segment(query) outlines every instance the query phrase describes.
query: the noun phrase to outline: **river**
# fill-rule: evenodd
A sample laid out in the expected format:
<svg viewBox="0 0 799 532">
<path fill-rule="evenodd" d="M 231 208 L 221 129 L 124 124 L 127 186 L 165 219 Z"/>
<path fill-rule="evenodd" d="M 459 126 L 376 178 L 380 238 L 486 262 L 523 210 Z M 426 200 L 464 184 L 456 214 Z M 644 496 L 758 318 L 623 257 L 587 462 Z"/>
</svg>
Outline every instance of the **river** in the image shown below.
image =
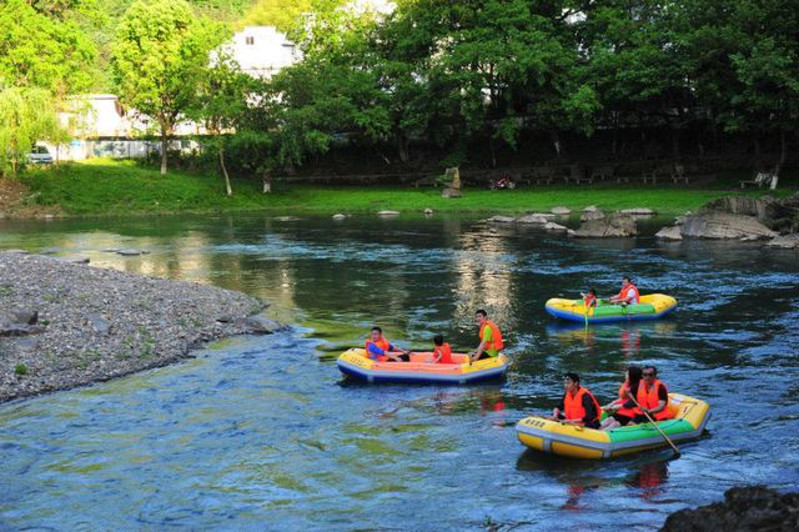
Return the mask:
<svg viewBox="0 0 799 532">
<path fill-rule="evenodd" d="M 0 221 L 0 249 L 20 248 L 59 255 L 86 254 L 95 266 L 216 285 L 263 297 L 272 304 L 266 315 L 291 323 L 292 330 L 270 336 L 229 339 L 212 345 L 185 362 L 91 387 L 0 405 L 0 529 L 158 529 L 168 527 L 277 530 L 430 529 L 488 529 L 511 530 L 656 528 L 675 510 L 716 501 L 732 485 L 763 483 L 783 490 L 799 485 L 799 357 L 798 261 L 795 252 L 765 249 L 759 243 L 658 242 L 650 235 L 628 240 L 578 241 L 529 229 L 497 228 L 459 217 L 278 220 L 267 215 L 229 217 L 175 217 L 23 222 Z M 677 460 L 665 449 L 607 462 L 570 461 L 525 451 L 515 438 L 514 422 L 530 413 L 550 411 L 562 392 L 562 372 L 575 370 L 603 403 L 615 395 L 626 364 L 654 363 L 670 389 L 708 400 L 713 415 L 704 438 L 684 445 Z M 477 387 L 369 386 L 344 382 L 335 364 L 336 355 L 351 345 L 361 345 L 372 323 L 381 325 L 390 339 L 409 347 L 430 346 L 433 334 L 443 333 L 453 345 L 469 348 L 477 344 L 473 311 L 484 307 L 506 332 L 512 364 L 506 381 Z M 615 292 L 623 275 L 633 275 L 643 293 L 658 291 L 676 295 L 680 304 L 675 314 L 659 322 L 574 328 L 553 321 L 542 308 L 546 298 L 595 286 L 600 294 Z M 125 258 L 102 250 L 121 247 L 146 249 L 150 254 Z"/>
</svg>

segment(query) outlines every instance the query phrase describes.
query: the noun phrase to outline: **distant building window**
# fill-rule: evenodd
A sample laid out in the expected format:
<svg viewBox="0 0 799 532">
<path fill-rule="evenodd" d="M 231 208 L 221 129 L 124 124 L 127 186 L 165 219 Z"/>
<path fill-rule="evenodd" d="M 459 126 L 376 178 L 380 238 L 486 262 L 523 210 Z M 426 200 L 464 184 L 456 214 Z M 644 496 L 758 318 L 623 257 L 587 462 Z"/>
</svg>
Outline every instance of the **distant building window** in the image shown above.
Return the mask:
<svg viewBox="0 0 799 532">
<path fill-rule="evenodd" d="M 254 37 L 250 36 L 246 36 L 248 37 L 245 37 L 245 41 L 246 45 L 254 45 Z"/>
</svg>

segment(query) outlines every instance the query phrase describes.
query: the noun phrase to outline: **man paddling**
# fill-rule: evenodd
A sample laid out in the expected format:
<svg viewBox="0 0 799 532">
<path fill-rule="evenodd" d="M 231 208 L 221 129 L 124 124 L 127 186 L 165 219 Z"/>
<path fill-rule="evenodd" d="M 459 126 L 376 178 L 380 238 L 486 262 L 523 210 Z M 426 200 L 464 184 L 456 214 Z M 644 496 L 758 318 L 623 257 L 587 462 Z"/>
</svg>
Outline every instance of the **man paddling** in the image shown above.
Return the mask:
<svg viewBox="0 0 799 532">
<path fill-rule="evenodd" d="M 622 283 L 622 287 L 619 294 L 610 298 L 610 303 L 621 304 L 638 304 L 640 297 L 637 287 L 634 285 L 629 277 L 624 277 Z"/>
<path fill-rule="evenodd" d="M 394 362 L 409 361 L 409 352 L 396 349 L 383 335 L 380 327 L 375 326 L 371 329 L 370 338 L 366 340 L 364 348 L 366 352 L 367 357 L 378 362 Z"/>
<path fill-rule="evenodd" d="M 675 416 L 668 408 L 669 399 L 666 385 L 657 378 L 657 369 L 653 366 L 649 365 L 644 367 L 642 373 L 643 379 L 639 385 L 636 395 L 636 399 L 641 411 L 633 420 L 634 423 L 647 423 L 649 420 L 644 413 L 648 414 L 656 421 L 671 419 Z"/>
<path fill-rule="evenodd" d="M 485 310 L 480 309 L 475 312 L 475 318 L 478 325 L 480 327 L 479 332 L 480 343 L 476 349 L 470 353 L 470 362 L 486 358 L 492 358 L 497 356 L 504 345 L 501 333 L 496 324 L 489 320 Z"/>
</svg>

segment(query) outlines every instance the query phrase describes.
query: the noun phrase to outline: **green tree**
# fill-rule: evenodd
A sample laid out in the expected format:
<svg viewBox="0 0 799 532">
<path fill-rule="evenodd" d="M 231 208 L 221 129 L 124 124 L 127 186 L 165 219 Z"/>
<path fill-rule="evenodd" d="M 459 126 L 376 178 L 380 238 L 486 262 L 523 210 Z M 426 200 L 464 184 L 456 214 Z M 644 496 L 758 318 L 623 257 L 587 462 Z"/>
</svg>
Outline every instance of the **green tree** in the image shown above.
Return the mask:
<svg viewBox="0 0 799 532">
<path fill-rule="evenodd" d="M 252 78 L 241 72 L 238 66 L 224 47 L 213 53 L 211 64 L 201 77 L 196 98 L 187 115 L 204 124 L 209 135 L 206 141 L 206 145 L 217 152 L 220 169 L 225 180 L 226 194 L 230 197 L 233 193 L 225 158 L 225 146 L 230 136 L 248 109 L 247 100 L 253 88 Z"/>
<path fill-rule="evenodd" d="M 274 26 L 283 32 L 287 32 L 297 24 L 303 14 L 311 12 L 311 0 L 257 0 L 249 9 L 241 21 L 241 25 L 263 25 Z"/>
<path fill-rule="evenodd" d="M 161 140 L 161 173 L 166 175 L 168 160 L 168 144 L 177 123 L 196 98 L 198 88 L 208 64 L 210 51 L 221 44 L 219 27 L 206 18 L 195 18 L 188 3 L 184 0 L 138 0 L 127 10 L 117 30 L 111 61 L 112 73 L 122 102 L 153 119 L 158 124 Z"/>
<path fill-rule="evenodd" d="M 20 165 L 26 163 L 26 156 L 38 140 L 61 141 L 63 135 L 57 118 L 52 94 L 44 88 L 11 87 L 0 90 L 0 170 L 2 177 L 16 177 Z"/>
</svg>

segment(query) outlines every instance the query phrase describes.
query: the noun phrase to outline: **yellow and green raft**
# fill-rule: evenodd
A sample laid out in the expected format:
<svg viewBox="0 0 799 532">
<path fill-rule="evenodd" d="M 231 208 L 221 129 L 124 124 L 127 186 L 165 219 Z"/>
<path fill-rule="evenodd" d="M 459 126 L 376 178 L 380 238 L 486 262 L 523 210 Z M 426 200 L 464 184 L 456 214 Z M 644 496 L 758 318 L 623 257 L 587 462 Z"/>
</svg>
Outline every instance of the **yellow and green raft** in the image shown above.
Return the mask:
<svg viewBox="0 0 799 532">
<path fill-rule="evenodd" d="M 607 459 L 669 445 L 651 423 L 631 425 L 608 431 L 603 431 L 567 424 L 536 416 L 531 416 L 518 422 L 516 426 L 517 435 L 521 443 L 534 450 L 573 458 L 592 459 Z M 684 395 L 671 393 L 668 407 L 676 416 L 672 419 L 658 422 L 658 427 L 675 442 L 695 439 L 701 436 L 710 417 L 709 406 L 706 402 Z"/>
<path fill-rule="evenodd" d="M 674 310 L 677 305 L 677 301 L 674 297 L 663 294 L 649 294 L 641 296 L 638 304 L 626 305 L 611 304 L 600 300 L 598 307 L 586 309 L 583 299 L 574 300 L 559 298 L 552 298 L 547 301 L 545 307 L 548 313 L 558 318 L 581 323 L 604 323 L 626 321 L 643 321 L 659 319 Z"/>
</svg>

